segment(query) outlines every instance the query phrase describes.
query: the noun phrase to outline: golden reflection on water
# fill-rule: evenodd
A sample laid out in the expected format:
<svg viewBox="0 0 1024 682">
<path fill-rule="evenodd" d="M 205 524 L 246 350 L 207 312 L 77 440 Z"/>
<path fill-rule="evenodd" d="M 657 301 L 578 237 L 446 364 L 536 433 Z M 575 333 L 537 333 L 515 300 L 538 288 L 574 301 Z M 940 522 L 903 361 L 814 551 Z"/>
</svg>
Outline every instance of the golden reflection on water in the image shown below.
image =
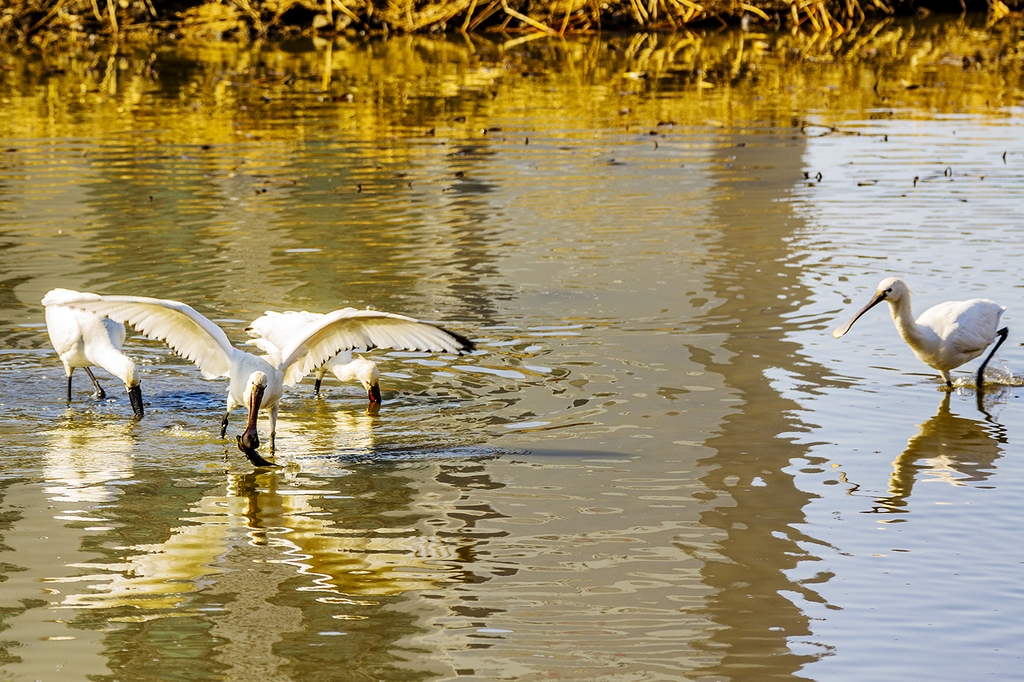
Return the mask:
<svg viewBox="0 0 1024 682">
<path fill-rule="evenodd" d="M 817 460 L 793 434 L 804 428 L 796 416 L 797 404 L 779 396 L 772 384 L 778 371 L 799 379 L 822 369 L 802 359 L 800 345 L 787 338 L 786 318 L 806 305 L 809 292 L 799 285 L 799 274 L 785 255 L 790 248 L 789 236 L 807 228 L 791 202 L 777 200 L 786 193 L 787 173 L 777 172 L 754 184 L 735 180 L 729 169 L 722 169 L 719 181 L 725 191 L 717 193 L 711 207 L 719 224 L 743 226 L 745 215 L 758 215 L 756 229 L 747 229 L 742 239 L 721 239 L 714 247 L 713 289 L 730 292 L 711 313 L 709 327 L 727 329 L 744 319 L 744 333 L 728 335 L 721 348 L 737 358 L 765 358 L 761 361 L 734 362 L 720 355 L 701 360 L 725 376 L 728 385 L 737 389 L 743 400 L 741 408 L 725 416 L 719 433 L 705 442 L 715 453 L 701 461 L 708 499 L 730 498 L 731 504 L 714 505 L 702 513 L 701 523 L 726 534 L 713 551 L 703 551 L 702 584 L 715 588 L 705 607 L 723 627 L 710 633 L 710 646 L 721 646 L 722 655 L 699 672 L 713 678 L 736 679 L 744 669 L 765 660 L 764 674 L 787 679 L 821 654 L 820 650 L 779 656 L 793 640 L 811 635 L 811 622 L 786 592 L 794 592 L 811 602 L 822 602 L 813 585 L 796 583 L 789 575 L 799 564 L 814 560 L 813 554 L 802 548 L 799 527 L 813 495 L 797 486 L 794 477 L 782 468 L 794 458 L 806 457 Z M 736 152 L 744 167 L 798 169 L 802 150 L 798 147 L 771 149 L 750 144 Z M 755 618 L 748 613 L 752 601 L 759 604 Z M 740 144 L 753 138 L 736 136 Z"/>
<path fill-rule="evenodd" d="M 439 466 L 428 466 L 416 476 L 415 502 L 407 478 L 389 473 L 387 468 L 370 465 L 368 469 L 333 474 L 365 480 L 345 488 L 382 489 L 377 514 L 351 516 L 344 511 L 346 505 L 365 507 L 366 494 L 344 494 L 325 487 L 326 480 L 296 475 L 296 470 L 266 473 L 233 474 L 187 507 L 170 513 L 179 520 L 162 542 L 109 547 L 122 559 L 116 563 L 97 561 L 88 551 L 63 554 L 49 569 L 32 565 L 35 552 L 21 546 L 20 533 L 9 533 L 7 539 L 18 551 L 18 561 L 33 566 L 17 585 L 5 584 L 4 596 L 45 594 L 53 613 L 82 613 L 81 609 L 103 609 L 109 624 L 147 624 L 163 618 L 202 619 L 211 623 L 211 631 L 224 642 L 214 658 L 234 675 L 272 670 L 288 662 L 273 652 L 273 645 L 290 632 L 303 631 L 302 610 L 276 602 L 290 592 L 311 593 L 338 622 L 334 630 L 373 617 L 382 598 L 422 591 L 465 580 L 461 568 L 473 541 L 422 521 L 454 514 L 459 495 L 452 490 Z M 99 429 L 57 431 L 51 442 L 44 467 L 47 519 L 42 519 L 48 536 L 68 549 L 89 544 L 84 540 L 131 528 L 130 501 L 114 504 L 125 486 L 142 483 L 133 474 L 131 452 L 137 450 L 120 425 Z M 211 479 L 178 479 L 173 490 L 210 489 Z M 226 601 L 212 608 L 204 603 L 220 594 Z M 61 569 L 61 574 L 39 575 L 35 571 Z M 336 508 L 325 511 L 323 501 L 330 499 Z M 25 589 L 24 578 L 34 580 L 35 588 Z M 205 602 L 194 600 L 200 590 Z M 9 493 L 7 503 L 18 503 Z"/>
<path fill-rule="evenodd" d="M 94 425 L 85 436 L 80 428 L 68 424 L 51 432 L 50 443 L 43 468 L 43 477 L 47 484 L 43 491 L 55 502 L 103 504 L 116 501 L 121 490 L 110 483 L 133 478 L 133 452 L 136 444 L 130 436 L 130 427 L 123 425 Z"/>
<path fill-rule="evenodd" d="M 805 206 L 794 200 L 812 134 L 843 135 L 842 119 L 981 112 L 994 122 L 1021 101 L 1019 36 L 1010 21 L 990 27 L 968 22 L 882 22 L 830 43 L 800 34 L 681 34 L 507 44 L 412 37 L 306 45 L 101 46 L 63 54 L 4 56 L 0 207 L 14 235 L 4 245 L 0 329 L 18 399 L 3 398 L 5 580 L 0 589 L 11 644 L 2 650 L 8 672 L 46 679 L 55 642 L 71 642 L 66 656 L 84 675 L 160 679 L 328 679 L 340 669 L 379 679 L 567 677 L 637 679 L 791 679 L 830 653 L 808 606 L 842 609 L 825 594 L 831 574 L 795 577 L 824 561 L 831 535 L 807 519 L 819 494 L 801 486 L 793 461 L 824 472 L 826 461 L 803 436 L 816 427 L 780 383 L 806 384 L 823 393 L 850 388 L 792 335 L 830 326 L 805 279 L 809 257 L 794 244 L 811 230 Z M 121 402 L 57 404 L 59 370 L 42 337 L 38 299 L 57 284 L 124 293 L 157 293 L 193 303 L 241 342 L 245 323 L 268 308 L 327 309 L 348 303 L 433 315 L 478 333 L 483 355 L 453 359 L 380 352 L 386 404 L 375 413 L 337 384 L 313 400 L 305 383 L 290 393 L 278 434 L 280 471 L 241 474 L 238 452 L 214 436 L 225 387 L 201 381 L 157 344 L 131 339 L 146 374 L 147 419 L 128 425 Z M 983 478 L 1001 456 L 1002 440 L 984 423 L 951 414 L 946 402 L 897 461 L 883 506 L 903 508 L 923 462 Z M 808 117 L 840 129 L 800 127 Z"/>
<path fill-rule="evenodd" d="M 458 560 L 458 541 L 425 535 L 420 528 L 346 528 L 314 503 L 326 495 L 339 500 L 338 491 L 295 489 L 277 473 L 229 475 L 226 495 L 205 495 L 180 519 L 188 524 L 172 528 L 166 542 L 120 548 L 128 554 L 125 564 L 68 564 L 72 568 L 110 571 L 49 580 L 55 584 L 88 583 L 88 593 L 66 594 L 59 606 L 71 608 L 115 608 L 123 605 L 154 612 L 141 616 L 116 618 L 112 621 L 144 621 L 164 615 L 182 616 L 188 613 L 160 613 L 184 604 L 188 593 L 200 588 L 209 576 L 228 573 L 237 561 L 230 555 L 240 545 L 268 548 L 272 557 L 261 561 L 288 566 L 307 583 L 297 590 L 339 596 L 391 595 L 433 587 L 450 578 L 444 564 Z M 103 483 L 111 479 L 101 472 L 64 469 L 47 472 L 61 477 L 45 490 L 60 495 L 51 501 L 104 502 L 95 495 L 66 496 L 65 490 L 81 487 L 82 479 Z M 435 513 L 444 512 L 444 494 L 424 494 L 418 507 Z M 102 521 L 81 515 L 81 510 L 53 516 L 62 521 Z M 231 583 L 231 578 L 220 577 L 217 584 Z M 91 526 L 85 530 L 107 530 Z"/>
<path fill-rule="evenodd" d="M 317 41 L 314 48 L 265 44 L 210 43 L 196 46 L 99 46 L 47 54 L 43 60 L 25 60 L 11 54 L 0 91 L 7 115 L 0 124 L 0 135 L 8 139 L 69 137 L 102 140 L 127 135 L 139 150 L 175 144 L 236 144 L 258 138 L 262 154 L 226 161 L 229 167 L 244 161 L 252 171 L 261 168 L 259 157 L 273 156 L 273 140 L 291 143 L 341 135 L 373 141 L 411 132 L 476 139 L 496 112 L 571 108 L 581 128 L 617 123 L 650 125 L 652 121 L 726 125 L 739 121 L 781 122 L 809 111 L 878 111 L 895 107 L 952 113 L 973 110 L 996 112 L 1019 101 L 1023 63 L 1019 25 L 1010 18 L 986 27 L 973 18 L 959 21 L 883 21 L 861 27 L 839 39 L 800 33 L 755 34 L 740 32 L 639 34 L 631 38 L 540 40 L 511 49 L 477 38 L 456 42 L 412 35 L 379 41 Z M 364 152 L 388 164 L 401 149 L 375 145 Z M 644 96 L 681 90 L 692 93 L 690 98 Z M 732 99 L 753 87 L 758 96 Z M 620 110 L 607 106 L 613 99 L 626 107 Z"/>
</svg>

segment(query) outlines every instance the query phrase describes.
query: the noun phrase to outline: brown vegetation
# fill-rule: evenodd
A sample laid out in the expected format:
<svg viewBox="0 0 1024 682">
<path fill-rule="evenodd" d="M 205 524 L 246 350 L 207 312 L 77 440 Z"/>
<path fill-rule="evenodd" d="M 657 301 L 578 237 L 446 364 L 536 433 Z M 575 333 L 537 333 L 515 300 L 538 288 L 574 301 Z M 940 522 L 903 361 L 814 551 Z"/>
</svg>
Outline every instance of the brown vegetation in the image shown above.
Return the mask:
<svg viewBox="0 0 1024 682">
<path fill-rule="evenodd" d="M 811 0 L 639 0 L 169 0 L 0 0 L 0 41 L 45 44 L 56 40 L 72 42 L 107 37 L 126 39 L 159 35 L 166 38 L 203 39 L 227 37 L 243 38 L 270 35 L 368 33 L 405 33 L 447 31 L 481 32 L 492 31 L 562 34 L 611 30 L 671 30 L 695 24 L 741 21 L 798 27 L 817 33 L 842 34 L 869 16 L 883 16 L 933 10 L 984 11 L 994 20 L 1024 6 L 1024 0 Z"/>
</svg>

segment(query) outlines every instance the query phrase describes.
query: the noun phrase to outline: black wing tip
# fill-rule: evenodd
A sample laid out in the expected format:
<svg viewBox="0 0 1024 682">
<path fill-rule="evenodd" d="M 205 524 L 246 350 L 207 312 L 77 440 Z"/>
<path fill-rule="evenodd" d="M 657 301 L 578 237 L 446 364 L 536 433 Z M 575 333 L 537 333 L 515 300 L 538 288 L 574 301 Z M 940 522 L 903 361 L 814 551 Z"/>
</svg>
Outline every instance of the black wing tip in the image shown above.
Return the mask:
<svg viewBox="0 0 1024 682">
<path fill-rule="evenodd" d="M 445 328 L 441 327 L 442 331 L 453 337 L 460 346 L 460 352 L 468 352 L 476 349 L 475 343 L 467 337 Z"/>
</svg>

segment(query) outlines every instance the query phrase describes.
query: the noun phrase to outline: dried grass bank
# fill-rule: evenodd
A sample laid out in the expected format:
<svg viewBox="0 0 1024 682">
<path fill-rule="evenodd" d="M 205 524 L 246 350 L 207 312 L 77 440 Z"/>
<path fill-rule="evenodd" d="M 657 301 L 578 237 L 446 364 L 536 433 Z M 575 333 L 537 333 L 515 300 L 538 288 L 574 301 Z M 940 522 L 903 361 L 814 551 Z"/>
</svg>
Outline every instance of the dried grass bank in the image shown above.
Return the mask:
<svg viewBox="0 0 1024 682">
<path fill-rule="evenodd" d="M 986 12 L 990 22 L 1024 9 L 1024 0 L 786 0 L 602 0 L 173 0 L 3 0 L 0 4 L 0 40 L 9 43 L 45 45 L 49 43 L 114 38 L 121 40 L 163 38 L 196 40 L 320 34 L 329 35 L 352 33 L 490 32 L 563 34 L 614 30 L 674 30 L 689 26 L 740 22 L 781 26 L 829 35 L 841 35 L 868 18 L 935 11 Z"/>
</svg>

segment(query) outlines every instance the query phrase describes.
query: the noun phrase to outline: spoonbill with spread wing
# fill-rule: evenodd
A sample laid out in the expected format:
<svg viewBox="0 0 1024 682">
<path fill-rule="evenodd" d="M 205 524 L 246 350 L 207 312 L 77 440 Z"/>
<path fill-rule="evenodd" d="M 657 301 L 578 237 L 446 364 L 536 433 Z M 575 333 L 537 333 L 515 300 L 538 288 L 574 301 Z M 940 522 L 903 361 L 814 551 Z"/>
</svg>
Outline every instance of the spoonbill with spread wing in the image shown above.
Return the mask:
<svg viewBox="0 0 1024 682">
<path fill-rule="evenodd" d="M 305 311 L 299 312 L 289 311 L 283 313 L 268 311 L 262 316 L 254 320 L 246 330 L 253 338 L 249 343 L 256 346 L 268 354 L 279 353 L 301 330 L 304 326 L 319 321 L 324 315 Z M 315 369 L 314 395 L 318 395 L 323 378 L 329 370 L 342 382 L 359 380 L 367 391 L 367 397 L 371 403 L 381 403 L 378 366 L 370 360 L 358 356 L 353 357 L 351 350 L 345 350 Z M 346 308 L 356 314 L 360 312 L 353 308 Z M 411 322 L 420 322 L 408 317 Z"/>
<path fill-rule="evenodd" d="M 91 370 L 91 366 L 99 366 L 121 379 L 125 385 L 135 417 L 140 418 L 144 416 L 140 376 L 133 362 L 120 351 L 126 335 L 125 325 L 95 313 L 66 307 L 68 301 L 99 297 L 92 294 L 57 288 L 48 292 L 41 302 L 44 307 L 48 335 L 64 366 L 67 378 L 67 402 L 72 400 L 72 375 L 75 368 L 83 368 L 93 382 L 96 397 L 101 400 L 107 396 Z"/>
<path fill-rule="evenodd" d="M 832 332 L 833 337 L 839 338 L 846 334 L 855 322 L 870 309 L 883 301 L 887 302 L 897 330 L 921 361 L 940 372 L 947 386 L 952 386 L 950 371 L 979 356 L 995 341 L 994 346 L 977 371 L 976 386 L 982 388 L 985 368 L 1009 332 L 1006 327 L 999 329 L 999 320 L 1006 308 L 986 299 L 944 302 L 928 309 L 915 320 L 912 315 L 909 288 L 901 278 L 889 277 L 880 282 L 872 299 L 847 322 Z"/>
<path fill-rule="evenodd" d="M 232 347 L 222 329 L 186 304 L 175 301 L 135 296 L 99 296 L 67 302 L 74 307 L 94 312 L 131 325 L 146 336 L 163 341 L 179 355 L 195 363 L 206 378 L 229 377 L 227 411 L 221 421 L 221 438 L 225 434 L 230 412 L 240 406 L 248 406 L 248 421 L 243 434 L 237 438 L 239 448 L 257 466 L 271 465 L 255 451 L 260 445 L 256 425 L 259 410 L 267 411 L 270 421 L 270 446 L 273 451 L 279 407 L 284 388 L 295 384 L 312 369 L 323 364 L 342 350 L 379 347 L 456 353 L 473 348 L 472 342 L 457 334 L 404 316 L 369 310 L 343 309 L 326 314 L 315 323 L 304 327 L 278 352 L 257 356 Z"/>
</svg>

